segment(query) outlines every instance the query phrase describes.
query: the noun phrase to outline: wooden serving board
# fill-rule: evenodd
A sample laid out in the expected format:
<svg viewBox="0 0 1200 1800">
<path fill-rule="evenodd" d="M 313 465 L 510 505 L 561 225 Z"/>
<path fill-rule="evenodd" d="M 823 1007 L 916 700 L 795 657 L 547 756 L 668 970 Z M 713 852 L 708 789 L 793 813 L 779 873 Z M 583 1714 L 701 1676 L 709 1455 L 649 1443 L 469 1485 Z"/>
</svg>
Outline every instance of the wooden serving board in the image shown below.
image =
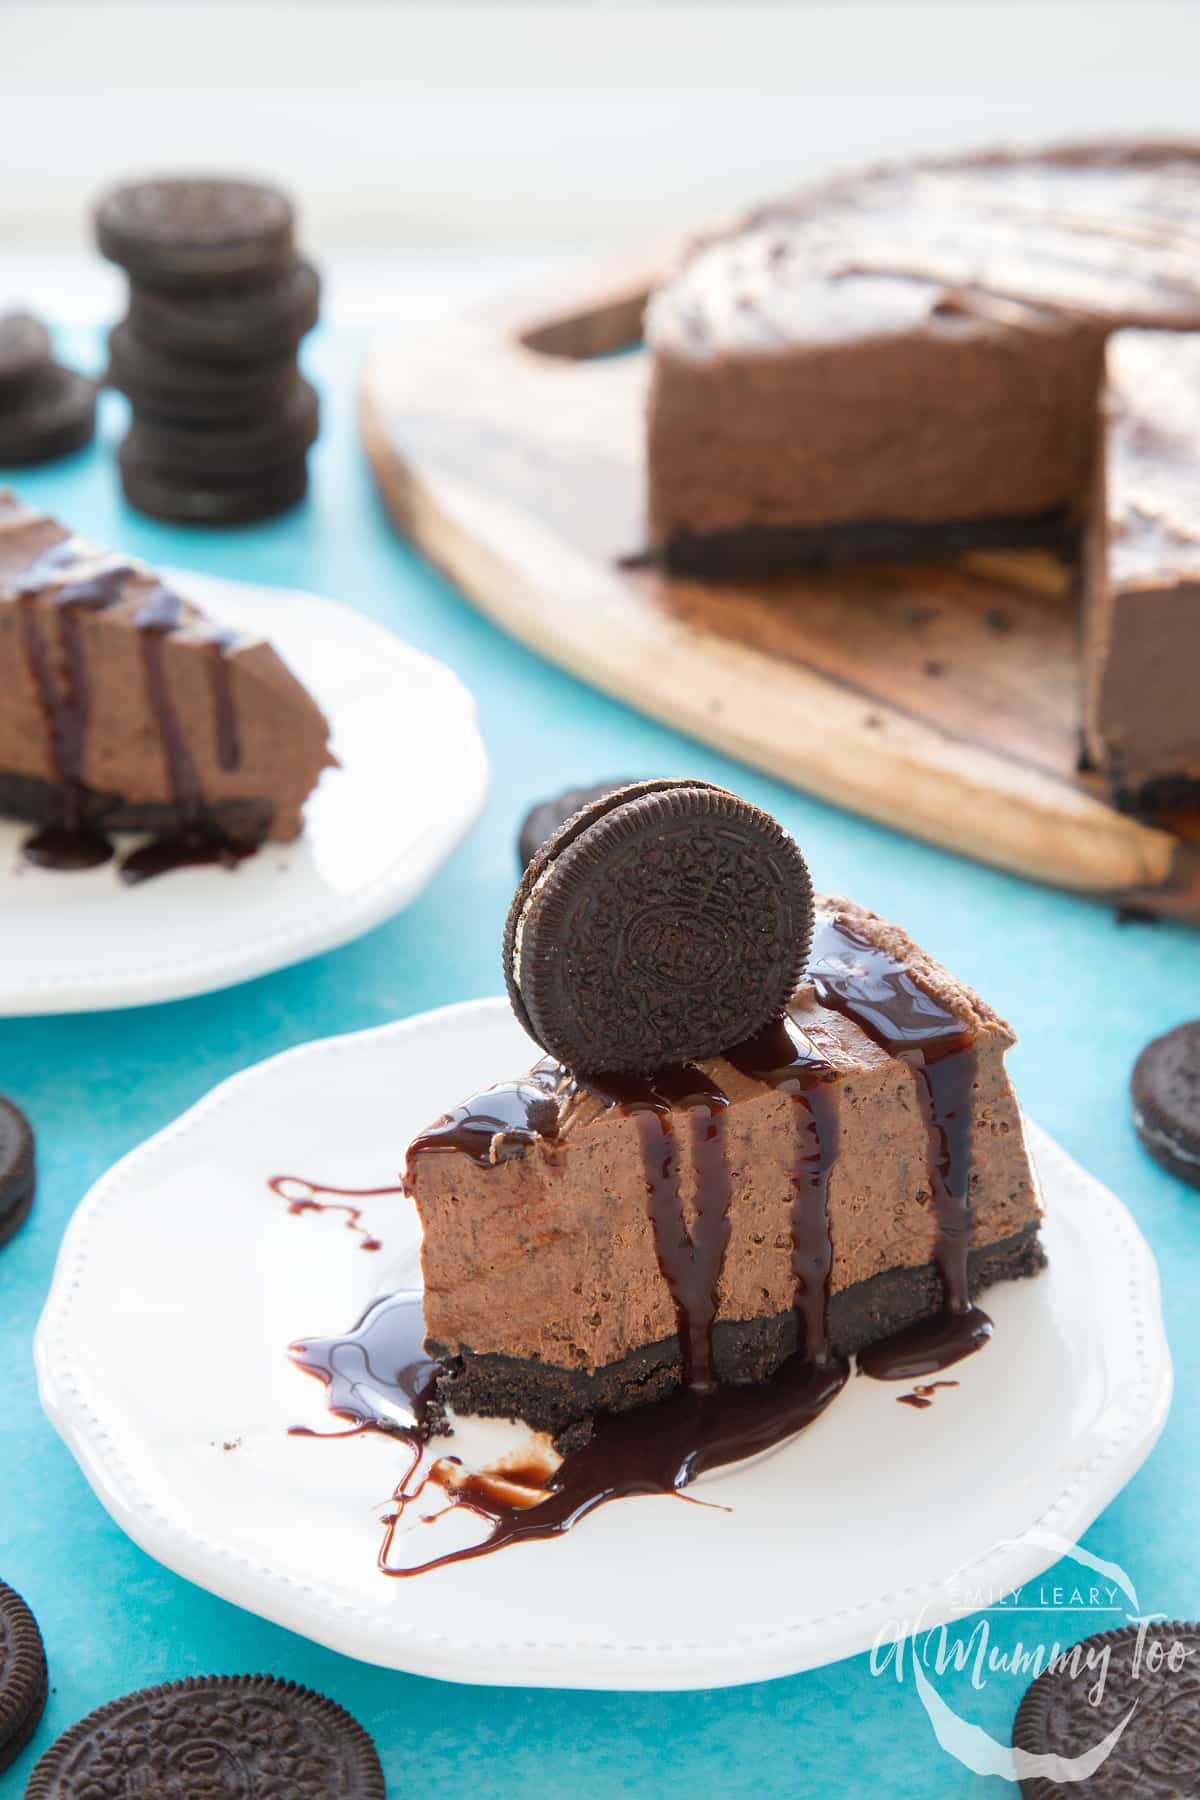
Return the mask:
<svg viewBox="0 0 1200 1800">
<path fill-rule="evenodd" d="M 644 301 L 670 251 L 630 258 L 534 303 L 513 302 L 370 355 L 361 379 L 360 414 L 364 440 L 384 497 L 400 528 L 496 622 L 540 653 L 641 710 L 797 786 L 957 852 L 1057 885 L 1200 923 L 1200 813 L 1149 825 L 1113 810 L 1095 779 L 1077 772 L 1079 681 L 1076 618 L 1068 568 L 1043 553 L 982 554 L 948 564 L 897 564 L 808 573 L 756 584 L 710 586 L 629 565 L 643 546 L 643 400 L 649 360 L 636 350 Z"/>
</svg>

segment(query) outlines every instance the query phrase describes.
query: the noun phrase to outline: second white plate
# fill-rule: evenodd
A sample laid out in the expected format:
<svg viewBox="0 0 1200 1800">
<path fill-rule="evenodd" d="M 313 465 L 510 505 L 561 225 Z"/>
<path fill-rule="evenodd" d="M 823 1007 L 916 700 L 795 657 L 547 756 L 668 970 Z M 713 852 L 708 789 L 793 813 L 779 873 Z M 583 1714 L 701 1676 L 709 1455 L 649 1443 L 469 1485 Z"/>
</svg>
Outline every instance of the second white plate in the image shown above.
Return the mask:
<svg viewBox="0 0 1200 1800">
<path fill-rule="evenodd" d="M 0 1016 L 116 1008 L 169 1000 L 218 989 L 290 964 L 353 939 L 403 907 L 422 889 L 473 823 L 486 797 L 487 765 L 472 698 L 453 673 L 362 614 L 325 597 L 173 571 L 171 582 L 222 622 L 268 638 L 325 711 L 341 767 L 325 771 L 305 810 L 305 832 L 294 845 L 269 845 L 234 871 L 214 867 L 178 871 L 133 888 L 122 886 L 113 864 L 88 873 L 57 873 L 30 868 L 19 853 L 29 827 L 0 818 Z"/>
<path fill-rule="evenodd" d="M 1030 1136 L 1048 1204 L 1046 1274 L 989 1292 L 996 1337 L 927 1413 L 897 1405 L 894 1385 L 854 1379 L 818 1424 L 768 1458 L 715 1474 L 702 1493 L 728 1512 L 651 1497 L 606 1505 L 563 1539 L 526 1545 L 397 1583 L 377 1573 L 378 1511 L 400 1474 L 401 1449 L 378 1435 L 321 1442 L 287 1435 L 290 1424 L 332 1429 L 319 1385 L 288 1363 L 288 1341 L 347 1328 L 375 1295 L 411 1274 L 418 1229 L 409 1202 L 395 1194 L 363 1203 L 383 1254 L 364 1254 L 338 1214 L 293 1217 L 266 1184 L 277 1173 L 358 1189 L 394 1182 L 410 1134 L 472 1090 L 526 1068 L 534 1052 L 503 1001 L 487 1000 L 294 1050 L 237 1076 L 114 1168 L 85 1199 L 68 1231 L 36 1342 L 42 1401 L 107 1509 L 133 1539 L 171 1568 L 226 1598 L 356 1658 L 458 1681 L 631 1689 L 706 1687 L 784 1675 L 861 1650 L 905 1620 L 932 1626 L 975 1609 L 983 1588 L 1002 1594 L 1055 1561 L 1053 1536 L 1074 1541 L 1144 1459 L 1165 1420 L 1172 1382 L 1153 1258 L 1127 1210 L 1034 1126 Z"/>
</svg>

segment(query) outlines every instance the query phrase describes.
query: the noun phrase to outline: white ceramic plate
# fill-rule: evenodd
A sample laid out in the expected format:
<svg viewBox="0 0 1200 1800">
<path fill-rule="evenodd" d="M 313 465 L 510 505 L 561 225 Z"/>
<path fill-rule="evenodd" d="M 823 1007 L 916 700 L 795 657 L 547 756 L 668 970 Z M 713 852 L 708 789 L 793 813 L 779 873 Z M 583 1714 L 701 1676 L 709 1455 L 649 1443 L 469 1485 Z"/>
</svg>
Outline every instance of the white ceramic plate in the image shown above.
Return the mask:
<svg viewBox="0 0 1200 1800">
<path fill-rule="evenodd" d="M 306 808 L 306 830 L 294 846 L 269 845 L 234 871 L 214 867 L 178 871 L 131 889 L 121 884 L 114 863 L 92 872 L 64 874 L 33 869 L 19 855 L 28 826 L 0 819 L 0 1015 L 101 1010 L 164 1001 L 218 989 L 282 967 L 355 938 L 404 906 L 421 890 L 477 817 L 486 794 L 487 764 L 470 695 L 452 672 L 359 613 L 327 598 L 173 571 L 171 582 L 221 621 L 268 638 L 326 712 L 341 769 L 325 771 Z"/>
<path fill-rule="evenodd" d="M 114 1168 L 85 1199 L 67 1233 L 35 1346 L 43 1403 L 112 1517 L 148 1552 L 203 1587 L 351 1656 L 457 1681 L 613 1688 L 699 1688 L 787 1674 L 864 1649 L 896 1619 L 949 1620 L 975 1608 L 984 1583 L 1003 1593 L 1056 1560 L 1047 1533 L 1074 1540 L 1144 1460 L 1165 1419 L 1172 1382 L 1153 1257 L 1125 1208 L 1034 1127 L 1030 1131 L 1047 1201 L 1049 1270 L 1037 1280 L 991 1290 L 994 1343 L 955 1371 L 961 1383 L 921 1414 L 897 1403 L 894 1385 L 856 1379 L 814 1427 L 765 1460 L 717 1474 L 703 1490 L 728 1513 L 654 1496 L 604 1506 L 570 1534 L 398 1582 L 377 1573 L 378 1511 L 399 1475 L 400 1448 L 377 1435 L 326 1442 L 286 1435 L 293 1422 L 330 1430 L 320 1385 L 288 1364 L 287 1341 L 348 1328 L 375 1294 L 411 1268 L 417 1234 L 409 1203 L 398 1195 L 367 1203 L 366 1221 L 385 1241 L 382 1255 L 364 1254 L 336 1215 L 291 1217 L 265 1180 L 283 1172 L 349 1188 L 392 1182 L 411 1134 L 468 1091 L 525 1068 L 533 1052 L 503 1001 L 481 1001 L 296 1049 L 237 1076 Z"/>
</svg>

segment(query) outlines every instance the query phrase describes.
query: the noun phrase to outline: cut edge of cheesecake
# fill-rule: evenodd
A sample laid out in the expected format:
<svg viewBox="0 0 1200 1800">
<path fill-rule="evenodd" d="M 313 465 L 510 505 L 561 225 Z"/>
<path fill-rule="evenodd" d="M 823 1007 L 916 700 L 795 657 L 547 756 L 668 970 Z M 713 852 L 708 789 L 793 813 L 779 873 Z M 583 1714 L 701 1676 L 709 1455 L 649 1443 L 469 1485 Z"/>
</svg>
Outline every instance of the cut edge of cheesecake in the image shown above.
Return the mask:
<svg viewBox="0 0 1200 1800">
<path fill-rule="evenodd" d="M 1102 773 L 1118 805 L 1132 812 L 1158 813 L 1200 806 L 1200 498 L 1196 495 L 1200 474 L 1200 336 L 1129 328 L 1112 334 L 1107 343 L 1105 393 L 1093 504 L 1082 564 L 1086 685 L 1084 704 L 1085 746 L 1089 763 Z"/>
<path fill-rule="evenodd" d="M 404 1175 L 422 1221 L 427 1349 L 441 1363 L 440 1401 L 455 1413 L 517 1417 L 567 1446 L 589 1431 L 593 1416 L 662 1399 L 685 1380 L 684 1324 L 674 1306 L 649 1215 L 644 1138 L 637 1117 L 601 1086 L 573 1078 L 547 1058 L 523 1079 L 477 1095 L 413 1140 Z M 1041 1205 L 1016 1102 L 1002 1062 L 1014 1034 L 991 1009 L 894 926 L 847 900 L 821 899 L 813 967 L 789 1008 L 791 1035 L 824 1065 L 837 1113 L 837 1151 L 828 1170 L 824 1201 L 832 1252 L 822 1320 L 832 1354 L 846 1357 L 942 1311 L 947 1294 L 933 1205 L 934 1134 L 911 1060 L 886 1049 L 829 1000 L 828 934 L 823 964 L 820 930 L 835 930 L 904 974 L 932 1013 L 954 1025 L 971 1058 L 970 1197 L 975 1223 L 961 1274 L 971 1299 L 995 1282 L 1032 1275 L 1042 1267 Z M 794 1096 L 744 1071 L 735 1052 L 698 1065 L 704 1084 L 724 1094 L 722 1151 L 729 1184 L 729 1242 L 720 1267 L 710 1339 L 714 1378 L 729 1383 L 763 1382 L 804 1343 L 812 1318 L 798 1302 L 795 1266 L 798 1121 Z M 700 1194 L 695 1132 L 686 1111 L 672 1112 L 681 1217 L 695 1230 Z"/>
</svg>

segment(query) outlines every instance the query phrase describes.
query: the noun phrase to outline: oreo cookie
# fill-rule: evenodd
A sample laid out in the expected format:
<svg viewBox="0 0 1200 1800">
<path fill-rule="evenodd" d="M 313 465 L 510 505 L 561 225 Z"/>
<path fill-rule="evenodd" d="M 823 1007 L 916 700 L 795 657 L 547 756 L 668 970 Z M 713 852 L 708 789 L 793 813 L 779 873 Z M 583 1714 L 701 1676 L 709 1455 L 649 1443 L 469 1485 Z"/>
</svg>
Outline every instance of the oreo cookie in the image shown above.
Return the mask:
<svg viewBox="0 0 1200 1800">
<path fill-rule="evenodd" d="M 10 1101 L 0 1095 L 0 1245 L 6 1243 L 27 1219 L 33 1204 L 36 1184 L 35 1141 L 31 1126 L 24 1113 Z"/>
<path fill-rule="evenodd" d="M 51 361 L 51 346 L 49 336 L 41 322 L 28 313 L 17 311 L 0 316 L 0 407 L 9 405 Z"/>
<path fill-rule="evenodd" d="M 31 378 L 8 407 L 0 411 L 0 466 L 26 466 L 50 461 L 84 447 L 93 439 L 95 427 L 96 389 L 90 379 L 52 362 Z"/>
<path fill-rule="evenodd" d="M 517 849 L 520 866 L 524 870 L 546 840 L 577 812 L 594 801 L 605 798 L 621 789 L 632 785 L 632 779 L 569 789 L 536 804 L 526 815 L 519 829 Z"/>
<path fill-rule="evenodd" d="M 294 357 L 284 356 L 251 364 L 199 361 L 172 355 L 135 337 L 127 320 L 114 327 L 109 334 L 108 384 L 125 393 L 137 413 L 162 420 L 201 425 L 215 422 L 256 421 L 263 413 L 286 403 L 298 379 Z"/>
<path fill-rule="evenodd" d="M 521 1024 L 556 1058 L 578 1074 L 645 1074 L 671 1064 L 714 1056 L 751 1036 L 784 1009 L 806 966 L 813 925 L 812 883 L 797 844 L 771 816 L 727 791 L 702 782 L 666 779 L 636 783 L 596 800 L 569 819 L 534 855 L 517 889 L 504 931 L 503 960 L 510 999 Z"/>
<path fill-rule="evenodd" d="M 31 1739 L 44 1711 L 48 1692 L 47 1666 L 41 1634 L 32 1611 L 16 1591 L 0 1581 L 0 1772 L 9 1767 Z"/>
<path fill-rule="evenodd" d="M 1022 1796 L 1029 1800 L 1056 1800 L 1079 1794 L 1117 1800 L 1177 1800 L 1200 1793 L 1200 1627 L 1194 1623 L 1157 1623 L 1146 1626 L 1133 1625 L 1095 1635 L 1064 1651 L 1030 1686 L 1018 1707 L 1012 1735 Z"/>
<path fill-rule="evenodd" d="M 177 479 L 213 477 L 222 482 L 271 470 L 303 457 L 319 431 L 319 404 L 316 392 L 308 382 L 297 379 L 285 403 L 254 423 L 220 425 L 216 423 L 202 429 L 160 421 L 140 415 L 133 422 L 125 442 L 139 459 L 158 465 Z"/>
<path fill-rule="evenodd" d="M 230 525 L 258 522 L 289 509 L 304 499 L 307 491 L 307 464 L 302 454 L 272 469 L 222 480 L 214 476 L 191 476 L 151 462 L 128 437 L 118 451 L 122 488 L 128 502 L 150 516 L 175 524 Z"/>
<path fill-rule="evenodd" d="M 233 178 L 198 176 L 156 178 L 115 187 L 101 197 L 94 216 L 100 252 L 143 281 L 166 285 L 257 280 L 284 269 L 293 258 L 294 208 L 285 193 L 270 185 Z"/>
<path fill-rule="evenodd" d="M 98 1709 L 65 1732 L 37 1763 L 26 1790 L 26 1800 L 82 1800 L 82 1796 L 183 1796 L 195 1800 L 272 1795 L 285 1800 L 385 1800 L 385 1781 L 373 1741 L 352 1716 L 326 1697 L 295 1684 L 266 1676 L 212 1676 L 141 1690 Z"/>
<path fill-rule="evenodd" d="M 312 263 L 298 259 L 285 271 L 266 282 L 208 287 L 195 292 L 155 288 L 134 280 L 129 289 L 128 325 L 137 339 L 173 355 L 211 361 L 252 362 L 294 352 L 318 319 L 320 280 Z"/>
<path fill-rule="evenodd" d="M 1200 1019 L 1182 1025 L 1151 1042 L 1139 1055 L 1131 1080 L 1134 1125 L 1140 1140 L 1150 1155 L 1177 1178 L 1200 1189 Z"/>
</svg>

